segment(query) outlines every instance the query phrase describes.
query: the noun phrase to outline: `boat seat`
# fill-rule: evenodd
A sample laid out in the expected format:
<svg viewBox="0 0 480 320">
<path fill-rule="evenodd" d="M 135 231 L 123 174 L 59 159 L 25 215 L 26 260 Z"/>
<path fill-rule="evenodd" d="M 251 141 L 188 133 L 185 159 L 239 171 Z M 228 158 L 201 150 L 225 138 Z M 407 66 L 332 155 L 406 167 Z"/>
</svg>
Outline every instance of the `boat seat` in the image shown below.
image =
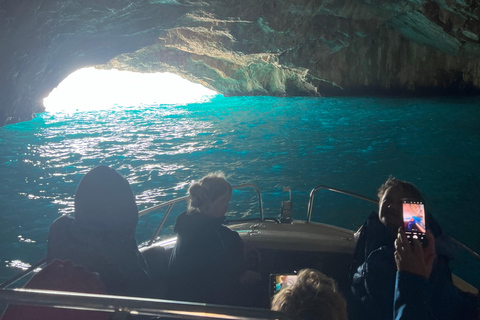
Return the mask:
<svg viewBox="0 0 480 320">
<path fill-rule="evenodd" d="M 106 294 L 106 290 L 104 285 L 99 278 L 98 274 L 90 272 L 81 266 L 73 265 L 71 261 L 67 260 L 63 261 L 55 259 L 38 273 L 31 278 L 24 287 L 28 289 L 39 289 L 101 294 Z M 96 311 L 55 308 L 25 305 L 9 305 L 6 309 L 0 320 L 21 320 L 25 319 L 46 320 L 62 320 L 66 319 L 73 320 L 81 320 L 85 319 L 96 320 L 109 320 L 111 313 Z"/>
<path fill-rule="evenodd" d="M 159 245 L 154 245 L 140 250 L 146 262 L 152 281 L 155 291 L 154 296 L 158 298 L 164 298 L 166 291 L 166 281 L 168 273 L 168 266 L 170 258 L 171 250 L 166 250 L 163 246 Z"/>
</svg>

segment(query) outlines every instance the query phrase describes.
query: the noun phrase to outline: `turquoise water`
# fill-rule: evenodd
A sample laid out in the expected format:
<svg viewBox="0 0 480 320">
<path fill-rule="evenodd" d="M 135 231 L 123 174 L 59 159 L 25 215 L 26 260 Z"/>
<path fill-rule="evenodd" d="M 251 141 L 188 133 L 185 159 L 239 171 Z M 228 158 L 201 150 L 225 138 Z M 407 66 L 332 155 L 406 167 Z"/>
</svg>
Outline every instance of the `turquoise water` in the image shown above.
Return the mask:
<svg viewBox="0 0 480 320">
<path fill-rule="evenodd" d="M 378 186 L 390 175 L 415 183 L 426 195 L 428 207 L 447 232 L 476 250 L 480 252 L 480 207 L 477 202 L 480 197 L 480 99 L 431 98 L 427 99 L 330 98 L 218 97 L 208 103 L 179 106 L 161 106 L 118 107 L 104 111 L 50 114 L 45 113 L 30 121 L 0 128 L 0 259 L 0 281 L 4 280 L 17 273 L 21 267 L 41 259 L 45 254 L 49 224 L 61 214 L 73 212 L 73 197 L 79 181 L 88 170 L 99 164 L 112 166 L 128 179 L 136 196 L 139 210 L 185 194 L 189 183 L 212 171 L 223 170 L 232 184 L 256 183 L 262 190 L 266 215 L 278 215 L 283 185 L 292 187 L 296 218 L 305 218 L 309 191 L 320 183 L 375 197 Z M 352 229 L 361 224 L 372 208 L 341 196 L 323 193 L 318 195 L 313 220 L 331 223 Z M 254 197 L 248 193 L 236 192 L 236 196 L 247 201 L 247 205 L 233 205 L 230 215 L 235 218 L 257 214 Z M 162 215 L 158 214 L 139 221 L 138 241 L 146 240 L 152 228 Z M 455 266 L 464 277 L 478 281 L 478 266 L 471 263 Z M 168 235 L 175 220 L 176 211 L 167 222 Z"/>
</svg>

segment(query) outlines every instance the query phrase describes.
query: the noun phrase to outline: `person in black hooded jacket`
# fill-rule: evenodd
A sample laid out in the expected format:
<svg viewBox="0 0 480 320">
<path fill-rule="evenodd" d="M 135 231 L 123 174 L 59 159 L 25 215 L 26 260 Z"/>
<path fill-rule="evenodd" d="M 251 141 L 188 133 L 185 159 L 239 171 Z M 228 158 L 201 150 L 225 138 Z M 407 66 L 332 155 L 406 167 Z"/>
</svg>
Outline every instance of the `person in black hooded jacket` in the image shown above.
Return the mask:
<svg viewBox="0 0 480 320">
<path fill-rule="evenodd" d="M 225 179 L 222 173 L 208 175 L 189 187 L 189 206 L 187 211 L 179 215 L 174 230 L 177 234 L 177 241 L 171 256 L 169 266 L 169 299 L 231 305 L 240 305 L 240 278 L 246 268 L 244 258 L 244 244 L 237 232 L 231 230 L 222 224 L 224 220 L 232 194 L 232 187 Z"/>
<path fill-rule="evenodd" d="M 151 296 L 150 279 L 146 263 L 136 244 L 135 231 L 138 220 L 138 211 L 133 193 L 127 180 L 122 177 L 116 170 L 102 165 L 91 170 L 82 178 L 75 195 L 75 217 L 64 215 L 55 220 L 50 227 L 47 254 L 47 264 L 55 259 L 71 260 L 74 264 L 84 266 L 88 271 L 98 273 L 109 294 L 137 296 Z"/>
</svg>

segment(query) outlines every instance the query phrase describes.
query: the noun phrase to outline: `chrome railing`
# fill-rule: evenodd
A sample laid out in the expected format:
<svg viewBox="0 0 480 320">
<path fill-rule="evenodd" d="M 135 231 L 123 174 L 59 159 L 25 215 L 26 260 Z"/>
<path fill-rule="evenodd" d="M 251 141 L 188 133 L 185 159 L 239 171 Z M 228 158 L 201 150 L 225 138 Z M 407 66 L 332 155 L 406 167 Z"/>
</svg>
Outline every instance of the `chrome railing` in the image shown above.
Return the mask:
<svg viewBox="0 0 480 320">
<path fill-rule="evenodd" d="M 331 187 L 324 185 L 318 185 L 310 192 L 310 196 L 307 209 L 307 223 L 311 222 L 311 219 L 315 194 L 319 190 L 325 190 L 334 192 L 357 198 L 372 203 L 378 204 L 378 200 L 374 199 L 355 193 L 336 188 Z M 463 249 L 467 252 L 473 257 L 480 262 L 480 254 L 461 242 L 449 235 L 447 235 L 457 247 Z"/>
<path fill-rule="evenodd" d="M 167 210 L 156 230 L 148 242 L 148 246 L 152 244 L 155 241 L 164 225 L 174 205 L 180 202 L 186 201 L 188 199 L 188 195 L 180 198 L 174 199 L 146 209 L 139 212 L 139 217 L 168 206 Z M 259 206 L 260 220 L 263 221 L 265 220 L 264 215 L 262 198 L 260 189 L 256 185 L 252 184 L 240 184 L 242 185 L 232 186 L 233 190 L 236 190 L 246 188 L 252 188 L 256 191 L 258 199 Z"/>
<path fill-rule="evenodd" d="M 4 289 L 0 291 L 0 301 L 11 304 L 63 308 L 107 312 L 111 313 L 118 312 L 125 313 L 129 315 L 164 316 L 170 318 L 193 319 L 230 319 L 234 320 L 247 319 L 286 320 L 291 318 L 282 313 L 271 311 L 267 309 L 247 308 L 206 304 L 134 297 L 118 296 L 98 294 L 81 293 L 30 289 Z"/>
<path fill-rule="evenodd" d="M 310 192 L 310 196 L 307 209 L 307 223 L 311 222 L 311 217 L 313 209 L 313 204 L 316 192 L 321 189 L 324 190 L 332 191 L 338 193 L 343 194 L 354 197 L 373 203 L 378 204 L 378 201 L 374 199 L 366 197 L 362 195 L 351 192 L 336 188 L 331 187 L 324 185 L 318 185 Z"/>
</svg>

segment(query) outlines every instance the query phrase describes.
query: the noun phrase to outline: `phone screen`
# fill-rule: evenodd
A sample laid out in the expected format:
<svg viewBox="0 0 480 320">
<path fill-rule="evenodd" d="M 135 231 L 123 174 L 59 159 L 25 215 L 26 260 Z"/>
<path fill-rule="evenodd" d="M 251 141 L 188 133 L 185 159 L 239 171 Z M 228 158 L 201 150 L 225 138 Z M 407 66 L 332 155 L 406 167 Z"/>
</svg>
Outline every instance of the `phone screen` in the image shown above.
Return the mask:
<svg viewBox="0 0 480 320">
<path fill-rule="evenodd" d="M 409 240 L 414 239 L 418 239 L 422 242 L 424 241 L 426 229 L 424 202 L 417 200 L 403 199 L 403 217 L 405 233 Z"/>
<path fill-rule="evenodd" d="M 271 274 L 270 277 L 270 284 L 271 282 L 270 291 L 270 295 L 272 296 L 282 289 L 283 288 L 291 286 L 296 283 L 298 275 L 294 274 Z"/>
</svg>

